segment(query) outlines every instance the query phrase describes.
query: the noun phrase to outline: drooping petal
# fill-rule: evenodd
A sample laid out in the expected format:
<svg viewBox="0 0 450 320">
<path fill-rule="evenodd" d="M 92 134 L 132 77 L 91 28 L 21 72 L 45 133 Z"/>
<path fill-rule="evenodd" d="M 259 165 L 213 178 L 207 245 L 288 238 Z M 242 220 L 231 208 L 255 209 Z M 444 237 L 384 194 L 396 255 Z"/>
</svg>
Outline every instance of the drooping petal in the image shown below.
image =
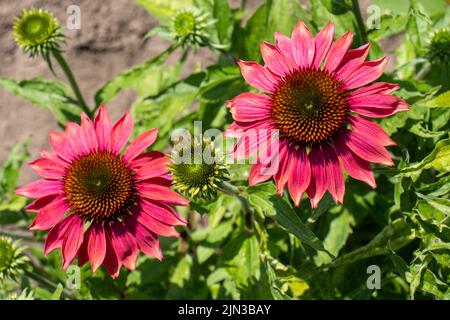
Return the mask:
<svg viewBox="0 0 450 320">
<path fill-rule="evenodd" d="M 346 146 L 345 141 L 341 137 L 337 137 L 334 142 L 336 154 L 337 154 L 339 161 L 348 174 L 352 177 L 358 180 L 362 181 L 366 183 L 373 188 L 375 188 L 376 184 L 372 170 L 370 164 L 366 161 L 362 159 L 355 154 Z"/>
<path fill-rule="evenodd" d="M 317 34 L 314 40 L 315 48 L 315 52 L 312 67 L 316 69 L 319 69 L 322 63 L 322 62 L 329 50 L 334 38 L 334 29 L 335 31 L 334 25 L 329 21 L 326 26 Z"/>
<path fill-rule="evenodd" d="M 36 173 L 44 178 L 51 179 L 62 179 L 65 173 L 65 167 L 60 166 L 60 164 L 46 158 L 40 158 L 28 164 Z"/>
<path fill-rule="evenodd" d="M 144 165 L 149 161 L 164 157 L 166 156 L 162 153 L 158 151 L 150 151 L 141 154 L 131 161 L 129 163 L 129 167 L 134 169 L 138 169 Z"/>
<path fill-rule="evenodd" d="M 372 162 L 383 164 L 390 166 L 394 164 L 388 151 L 382 146 L 372 144 L 363 139 L 359 136 L 355 135 L 352 131 L 346 131 L 341 134 L 343 140 L 347 147 L 351 150 L 357 155 L 363 159 L 367 161 Z"/>
<path fill-rule="evenodd" d="M 88 240 L 89 238 L 87 233 L 85 233 L 83 239 L 83 241 L 77 253 L 77 265 L 81 267 L 89 261 L 89 259 L 87 251 L 87 246 Z"/>
<path fill-rule="evenodd" d="M 345 183 L 342 171 L 339 165 L 339 162 L 335 152 L 331 146 L 327 144 L 322 144 L 322 149 L 323 155 L 325 159 L 326 169 L 326 174 L 327 188 L 335 203 L 343 203 L 344 194 L 345 190 Z"/>
<path fill-rule="evenodd" d="M 57 223 L 49 232 L 45 241 L 44 251 L 45 255 L 47 255 L 54 250 L 61 247 L 63 245 L 63 241 L 65 237 L 69 227 L 71 226 L 73 222 L 80 218 L 75 215 L 69 215 L 69 216 Z"/>
<path fill-rule="evenodd" d="M 133 129 L 133 121 L 129 112 L 126 112 L 114 125 L 112 129 L 109 148 L 110 151 L 115 154 L 119 154 L 122 149 L 130 137 Z"/>
<path fill-rule="evenodd" d="M 24 186 L 17 189 L 16 194 L 26 197 L 31 198 L 39 198 L 51 195 L 61 194 L 63 189 L 61 181 L 55 180 L 49 180 L 41 179 L 32 182 Z"/>
<path fill-rule="evenodd" d="M 309 154 L 309 160 L 311 168 L 311 181 L 306 191 L 310 199 L 311 205 L 313 208 L 317 208 L 318 203 L 322 198 L 326 191 L 327 187 L 327 175 L 326 160 L 324 155 L 319 146 L 313 145 Z"/>
<path fill-rule="evenodd" d="M 101 105 L 97 114 L 94 121 L 94 126 L 95 128 L 99 151 L 103 151 L 108 150 L 109 142 L 111 135 L 112 127 L 112 123 L 110 117 L 108 113 L 105 105 Z"/>
<path fill-rule="evenodd" d="M 138 222 L 144 226 L 149 230 L 158 235 L 166 237 L 179 237 L 179 234 L 173 226 L 163 223 L 156 219 L 150 214 L 143 210 L 142 210 L 134 214 Z"/>
<path fill-rule="evenodd" d="M 242 75 L 248 84 L 260 90 L 270 93 L 274 91 L 278 82 L 279 82 L 278 76 L 272 73 L 266 68 L 254 62 L 248 62 L 240 60 L 238 64 L 241 70 Z"/>
<path fill-rule="evenodd" d="M 285 144 L 281 144 L 280 147 L 278 160 L 279 164 L 278 172 L 274 175 L 274 179 L 276 184 L 276 192 L 281 195 L 282 195 L 285 187 L 291 175 L 292 167 L 289 155 L 288 148 Z"/>
<path fill-rule="evenodd" d="M 151 200 L 162 201 L 162 202 L 174 205 L 186 206 L 189 205 L 189 201 L 174 191 L 164 186 L 159 185 L 155 184 L 145 183 L 140 183 L 137 185 L 138 191 L 141 196 Z"/>
<path fill-rule="evenodd" d="M 311 180 L 311 166 L 307 155 L 303 147 L 296 150 L 290 150 L 289 155 L 289 160 L 292 166 L 291 171 L 291 176 L 288 181 L 289 192 L 296 206 L 298 206 L 301 200 L 303 194 L 307 189 L 310 184 Z"/>
<path fill-rule="evenodd" d="M 354 128 L 355 134 L 359 134 L 369 141 L 370 141 L 374 144 L 385 146 L 395 146 L 396 144 L 388 135 L 381 126 L 374 122 L 363 117 L 357 116 L 350 116 L 348 119 L 349 124 Z"/>
<path fill-rule="evenodd" d="M 238 121 L 247 122 L 251 122 L 257 120 L 261 120 L 266 119 L 270 117 L 271 103 L 271 99 L 267 95 L 255 93 L 246 92 L 239 95 L 227 103 L 227 106 L 230 111 L 232 115 L 234 120 Z"/>
<path fill-rule="evenodd" d="M 53 200 L 40 210 L 30 226 L 30 230 L 46 230 L 56 225 L 70 208 L 70 207 L 66 200 L 62 197 L 57 197 L 52 199 Z"/>
<path fill-rule="evenodd" d="M 120 270 L 122 264 L 119 260 L 115 250 L 112 244 L 112 239 L 111 230 L 109 226 L 105 224 L 106 240 L 106 254 L 104 259 L 103 264 L 105 268 L 113 279 L 117 278 L 119 276 Z"/>
<path fill-rule="evenodd" d="M 87 249 L 88 256 L 91 263 L 91 267 L 94 272 L 99 268 L 105 259 L 107 247 L 106 239 L 106 235 L 104 227 L 99 223 L 93 223 L 87 231 L 88 238 Z"/>
<path fill-rule="evenodd" d="M 46 206 L 48 205 L 58 197 L 57 195 L 49 195 L 51 196 L 47 196 L 40 198 L 39 198 L 25 207 L 26 210 L 29 211 L 34 212 L 38 212 Z"/>
<path fill-rule="evenodd" d="M 350 32 L 348 32 L 334 42 L 331 46 L 325 59 L 324 70 L 330 73 L 334 72 L 337 67 L 338 67 L 347 51 L 350 47 L 352 43 L 353 39 L 353 34 Z"/>
<path fill-rule="evenodd" d="M 291 37 L 291 40 L 293 55 L 298 68 L 309 68 L 312 63 L 314 58 L 315 46 L 314 39 L 310 31 L 307 27 L 303 22 L 304 21 L 299 21 L 293 30 Z"/>
<path fill-rule="evenodd" d="M 62 246 L 63 264 L 62 268 L 65 270 L 71 264 L 77 253 L 83 241 L 83 236 L 84 232 L 83 227 L 84 224 L 82 219 L 75 215 L 71 224 L 68 228 L 65 235 Z"/>
<path fill-rule="evenodd" d="M 156 141 L 157 136 L 158 132 L 158 129 L 154 129 L 147 131 L 142 134 L 132 141 L 126 149 L 123 158 L 123 160 L 126 164 L 135 158 L 143 152 Z"/>
<path fill-rule="evenodd" d="M 380 77 L 383 73 L 388 61 L 388 57 L 384 57 L 377 60 L 365 62 L 355 69 L 351 74 L 347 75 L 344 81 L 344 90 L 349 90 L 357 88 L 372 82 Z"/>
<path fill-rule="evenodd" d="M 137 221 L 134 217 L 130 216 L 125 221 L 129 229 L 134 236 L 138 246 L 141 251 L 150 256 L 154 256 L 158 260 L 162 261 L 163 257 L 159 242 L 158 236 L 144 227 L 144 226 L 137 222 Z"/>
<path fill-rule="evenodd" d="M 136 242 L 132 234 L 129 233 L 122 223 L 117 222 L 113 222 L 111 225 L 111 235 L 112 245 L 115 251 L 120 262 L 131 271 L 135 269 L 138 254 L 138 250 Z"/>
<path fill-rule="evenodd" d="M 295 66 L 291 66 L 289 60 L 287 60 L 281 51 L 275 46 L 267 42 L 263 42 L 265 43 L 260 44 L 261 53 L 266 67 L 271 71 L 276 74 L 282 77 L 288 74 Z"/>
<path fill-rule="evenodd" d="M 255 163 L 257 164 L 253 164 L 250 170 L 249 177 L 249 185 L 252 186 L 256 185 L 267 180 L 272 177 L 272 174 L 265 174 L 263 173 L 268 172 L 267 165 L 260 163 Z"/>
</svg>

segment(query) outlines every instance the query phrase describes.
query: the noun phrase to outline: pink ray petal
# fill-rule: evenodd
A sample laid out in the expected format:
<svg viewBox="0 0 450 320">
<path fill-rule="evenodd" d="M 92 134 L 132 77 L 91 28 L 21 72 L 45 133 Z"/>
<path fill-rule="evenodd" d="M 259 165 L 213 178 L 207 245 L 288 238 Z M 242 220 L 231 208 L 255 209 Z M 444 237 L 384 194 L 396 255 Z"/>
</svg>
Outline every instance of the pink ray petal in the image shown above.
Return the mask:
<svg viewBox="0 0 450 320">
<path fill-rule="evenodd" d="M 112 239 L 111 230 L 109 226 L 110 225 L 105 225 L 106 239 L 106 252 L 105 257 L 103 263 L 103 265 L 112 278 L 115 279 L 119 276 L 122 263 L 119 260 L 115 250 L 112 244 Z"/>
<path fill-rule="evenodd" d="M 289 60 L 285 58 L 284 54 L 275 46 L 267 42 L 263 42 L 265 43 L 260 44 L 261 53 L 266 67 L 271 71 L 276 74 L 282 77 L 290 73 L 296 66 L 290 65 Z"/>
<path fill-rule="evenodd" d="M 292 49 L 294 58 L 298 68 L 309 68 L 312 63 L 314 58 L 315 46 L 314 39 L 310 31 L 304 23 L 300 20 L 297 24 L 293 30 L 291 37 Z"/>
<path fill-rule="evenodd" d="M 151 200 L 155 200 L 174 205 L 186 206 L 189 205 L 189 201 L 174 191 L 164 186 L 159 185 L 155 184 L 145 183 L 141 183 L 136 185 L 141 196 Z"/>
<path fill-rule="evenodd" d="M 87 242 L 88 244 L 89 237 L 87 233 L 85 233 L 83 239 L 83 241 L 77 253 L 77 257 L 76 255 L 77 261 L 77 265 L 81 267 L 89 261 L 89 259 L 87 251 Z"/>
<path fill-rule="evenodd" d="M 113 222 L 111 225 L 111 238 L 113 247 L 117 255 L 118 260 L 127 268 L 131 271 L 135 269 L 138 254 L 138 250 L 136 242 L 133 235 L 130 233 L 128 231 L 122 223 L 117 222 Z"/>
<path fill-rule="evenodd" d="M 70 162 L 79 155 L 77 151 L 73 145 L 69 140 L 64 133 L 54 131 L 50 131 L 50 144 L 52 148 L 58 155 L 60 157 L 69 162 Z"/>
<path fill-rule="evenodd" d="M 68 266 L 72 263 L 83 241 L 84 230 L 83 228 L 84 224 L 82 219 L 75 215 L 71 224 L 68 228 L 65 235 L 62 246 L 63 264 L 62 269 L 66 270 Z"/>
<path fill-rule="evenodd" d="M 384 147 L 378 145 L 374 145 L 368 142 L 360 137 L 356 135 L 351 131 L 346 131 L 341 134 L 347 147 L 358 156 L 367 161 L 372 162 L 383 164 L 390 166 L 394 164 L 392 160 L 391 156 L 388 152 Z"/>
<path fill-rule="evenodd" d="M 286 60 L 292 68 L 292 70 L 298 69 L 297 68 L 293 54 L 292 50 L 292 46 L 290 38 L 278 32 L 275 32 L 275 44 L 280 50 L 283 54 Z"/>
<path fill-rule="evenodd" d="M 314 58 L 312 64 L 312 68 L 319 69 L 321 65 L 323 60 L 328 52 L 330 48 L 334 38 L 334 33 L 335 29 L 333 24 L 329 21 L 326 26 L 317 34 L 314 40 L 315 46 L 315 51 Z"/>
<path fill-rule="evenodd" d="M 47 196 L 52 195 L 62 194 L 63 190 L 63 186 L 61 181 L 55 180 L 49 180 L 41 179 L 32 182 L 24 186 L 17 189 L 16 194 L 26 197 L 31 198 L 39 198 Z"/>
<path fill-rule="evenodd" d="M 353 34 L 350 32 L 348 32 L 334 42 L 331 46 L 325 59 L 324 66 L 324 70 L 329 73 L 333 73 L 337 67 L 338 67 L 347 51 L 350 47 L 352 43 L 353 39 Z"/>
<path fill-rule="evenodd" d="M 163 157 L 162 157 L 150 160 L 144 165 L 134 171 L 136 171 L 135 179 L 142 180 L 158 177 L 168 173 L 168 166 L 166 165 L 171 162 L 169 158 L 165 156 Z"/>
<path fill-rule="evenodd" d="M 158 236 L 149 230 L 139 223 L 137 221 L 135 218 L 130 216 L 125 221 L 129 229 L 133 234 L 136 240 L 139 249 L 147 255 L 152 256 L 161 261 L 162 261 L 163 257 L 159 242 Z"/>
<path fill-rule="evenodd" d="M 105 231 L 104 226 L 99 223 L 93 223 L 87 231 L 88 240 L 87 247 L 87 251 L 93 272 L 95 272 L 101 265 L 105 259 L 107 248 L 106 239 L 106 235 Z"/>
<path fill-rule="evenodd" d="M 65 214 L 70 208 L 70 207 L 66 200 L 62 197 L 57 197 L 52 199 L 53 200 L 40 210 L 30 226 L 30 230 L 45 230 L 49 229 L 58 223 Z"/>
<path fill-rule="evenodd" d="M 273 176 L 270 173 L 269 175 L 263 173 L 267 171 L 266 170 L 267 165 L 259 163 L 256 164 L 253 164 L 250 170 L 249 179 L 249 185 L 252 186 L 256 185 L 267 180 Z"/>
<path fill-rule="evenodd" d="M 66 124 L 66 135 L 74 150 L 75 149 L 77 153 L 77 155 L 89 154 L 90 150 L 90 149 L 88 145 L 85 140 L 81 138 L 82 130 L 80 126 L 74 122 L 68 121 Z"/>
<path fill-rule="evenodd" d="M 400 87 L 399 85 L 383 82 L 376 82 L 367 85 L 347 94 L 349 98 L 349 99 L 353 99 L 360 98 L 367 96 L 375 95 L 380 94 L 386 95 L 391 93 L 399 89 Z"/>
<path fill-rule="evenodd" d="M 95 128 L 99 151 L 103 151 L 108 150 L 109 142 L 111 134 L 112 128 L 112 123 L 110 117 L 108 113 L 105 105 L 101 105 L 98 111 L 94 121 L 94 126 Z"/>
<path fill-rule="evenodd" d="M 357 116 L 349 116 L 348 119 L 349 124 L 354 128 L 355 134 L 361 135 L 366 139 L 370 141 L 374 144 L 385 146 L 395 146 L 396 144 L 388 135 L 381 126 L 374 122 L 363 117 Z"/>
<path fill-rule="evenodd" d="M 267 95 L 255 93 L 246 92 L 239 95 L 233 99 L 227 102 L 227 106 L 230 111 L 232 115 L 234 120 L 244 122 L 252 122 L 256 120 L 261 120 L 266 119 L 270 117 L 271 103 L 271 99 Z"/>
<path fill-rule="evenodd" d="M 242 75 L 248 84 L 258 89 L 269 93 L 273 92 L 276 88 L 276 86 L 279 81 L 279 77 L 272 73 L 266 68 L 262 66 L 255 62 L 248 62 L 240 60 L 238 64 L 241 70 Z"/>
<path fill-rule="evenodd" d="M 185 226 L 188 222 L 171 207 L 162 203 L 158 203 L 158 202 L 145 199 L 140 199 L 140 205 L 143 210 L 154 218 L 165 224 L 170 225 L 178 225 Z"/>
<path fill-rule="evenodd" d="M 318 203 L 322 198 L 326 191 L 327 187 L 327 168 L 326 159 L 324 155 L 319 146 L 313 145 L 309 154 L 309 160 L 311 168 L 311 180 L 309 186 L 306 191 L 310 199 L 311 205 L 313 208 L 317 208 Z"/>
<path fill-rule="evenodd" d="M 339 161 L 348 174 L 352 177 L 358 180 L 362 181 L 366 183 L 373 188 L 375 188 L 376 184 L 372 170 L 370 164 L 366 161 L 362 159 L 352 152 L 346 145 L 344 139 L 338 136 L 334 142 L 336 154 L 337 154 Z"/>
<path fill-rule="evenodd" d="M 134 159 L 147 149 L 150 146 L 155 142 L 158 134 L 158 129 L 153 129 L 143 133 L 131 142 L 126 149 L 123 158 L 123 162 L 128 163 Z"/>
<path fill-rule="evenodd" d="M 336 70 L 336 77 L 343 80 L 347 79 L 353 72 L 363 64 L 369 52 L 371 45 L 369 44 L 365 44 L 356 49 L 350 50 L 345 54 L 340 64 Z"/>
<path fill-rule="evenodd" d="M 290 150 L 289 155 L 289 160 L 292 165 L 291 172 L 291 176 L 288 181 L 289 192 L 296 206 L 299 205 L 303 194 L 308 188 L 311 182 L 311 166 L 307 155 L 304 148 L 300 148 L 297 150 Z"/>
<path fill-rule="evenodd" d="M 292 167 L 289 155 L 288 147 L 284 144 L 281 144 L 279 154 L 279 163 L 280 161 L 278 172 L 274 175 L 274 179 L 276 184 L 276 192 L 280 195 L 282 195 L 285 187 L 288 181 L 291 176 Z"/>
<path fill-rule="evenodd" d="M 49 195 L 51 196 L 47 196 L 40 198 L 39 198 L 25 207 L 26 210 L 29 211 L 34 212 L 38 212 L 53 201 L 59 196 L 56 195 Z"/>
<path fill-rule="evenodd" d="M 349 107 L 350 110 L 365 116 L 376 118 L 383 118 L 394 114 L 400 112 L 405 111 L 409 109 L 409 105 L 403 100 L 397 97 L 381 94 L 373 94 L 375 95 L 370 95 L 348 99 Z"/>
<path fill-rule="evenodd" d="M 325 159 L 326 169 L 326 176 L 327 188 L 335 203 L 343 203 L 344 194 L 345 192 L 345 183 L 342 171 L 339 165 L 339 162 L 335 152 L 331 146 L 327 144 L 322 144 L 322 149 L 323 155 Z"/>
<path fill-rule="evenodd" d="M 39 175 L 44 178 L 51 179 L 60 179 L 64 177 L 65 173 L 65 167 L 60 166 L 60 164 L 46 158 L 40 158 L 30 163 L 29 162 L 29 166 Z"/>
<path fill-rule="evenodd" d="M 349 90 L 357 88 L 365 85 L 379 78 L 383 73 L 386 66 L 388 62 L 388 57 L 384 57 L 377 60 L 365 62 L 362 64 L 344 79 L 344 90 Z"/>
<path fill-rule="evenodd" d="M 68 230 L 72 223 L 78 219 L 78 216 L 74 215 L 69 215 L 69 216 L 57 223 L 49 232 L 45 241 L 44 254 L 47 255 L 54 250 L 58 248 L 62 247 L 64 239 Z"/>
<path fill-rule="evenodd" d="M 139 156 L 138 156 L 133 160 L 129 162 L 129 166 L 130 168 L 137 169 L 141 167 L 150 161 L 156 159 L 165 157 L 166 156 L 162 153 L 158 151 L 151 151 L 140 154 Z"/>
<path fill-rule="evenodd" d="M 123 148 L 130 137 L 133 129 L 133 121 L 129 112 L 126 112 L 115 124 L 112 129 L 110 141 L 110 148 L 109 146 L 110 151 L 117 155 Z"/>
<path fill-rule="evenodd" d="M 138 211 L 140 212 L 134 214 L 138 222 L 144 226 L 149 230 L 158 235 L 166 237 L 179 237 L 179 234 L 173 226 L 163 223 L 156 219 L 150 214 L 142 210 Z"/>
<path fill-rule="evenodd" d="M 82 113 L 81 118 L 81 139 L 85 140 L 86 145 L 89 150 L 90 151 L 94 152 L 98 150 L 98 143 L 96 133 L 94 126 L 94 125 L 87 115 L 84 113 Z"/>
</svg>

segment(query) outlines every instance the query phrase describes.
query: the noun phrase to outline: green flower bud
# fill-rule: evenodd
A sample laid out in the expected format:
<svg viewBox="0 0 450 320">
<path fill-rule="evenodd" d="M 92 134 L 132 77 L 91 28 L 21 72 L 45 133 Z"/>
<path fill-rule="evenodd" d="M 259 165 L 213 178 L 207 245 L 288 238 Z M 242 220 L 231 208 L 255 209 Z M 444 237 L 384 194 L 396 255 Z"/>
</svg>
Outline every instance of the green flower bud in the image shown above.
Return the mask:
<svg viewBox="0 0 450 320">
<path fill-rule="evenodd" d="M 211 200 L 217 196 L 217 192 L 223 182 L 227 180 L 228 171 L 226 167 L 222 162 L 222 157 L 217 156 L 213 142 L 206 141 L 198 142 L 193 142 L 188 144 L 182 142 L 174 147 L 171 156 L 172 162 L 169 166 L 169 171 L 173 178 L 175 189 L 192 199 L 206 199 Z"/>
<path fill-rule="evenodd" d="M 428 56 L 431 63 L 435 65 L 450 65 L 450 30 L 446 28 L 444 29 L 440 29 L 435 32 L 431 40 L 429 47 Z"/>
<path fill-rule="evenodd" d="M 29 261 L 28 257 L 24 256 L 21 252 L 26 248 L 19 246 L 18 240 L 14 243 L 10 237 L 2 236 L 0 238 L 0 281 L 1 281 L 7 278 L 15 280 L 15 277 L 23 272 L 22 268 L 25 263 Z"/>
<path fill-rule="evenodd" d="M 208 27 L 215 23 L 215 21 L 209 19 L 209 15 L 200 10 L 194 9 L 178 11 L 174 17 L 170 28 L 170 32 L 173 38 L 179 43 L 184 46 L 187 45 L 195 45 L 204 46 L 207 44 L 209 37 L 207 31 Z"/>
<path fill-rule="evenodd" d="M 38 55 L 47 56 L 52 50 L 59 50 L 59 46 L 58 42 L 64 40 L 64 36 L 61 34 L 59 24 L 58 22 L 50 12 L 42 9 L 30 8 L 32 9 L 24 9 L 22 15 L 16 18 L 13 28 L 14 32 L 14 37 L 19 47 L 21 47 L 23 51 L 31 57 Z"/>
</svg>

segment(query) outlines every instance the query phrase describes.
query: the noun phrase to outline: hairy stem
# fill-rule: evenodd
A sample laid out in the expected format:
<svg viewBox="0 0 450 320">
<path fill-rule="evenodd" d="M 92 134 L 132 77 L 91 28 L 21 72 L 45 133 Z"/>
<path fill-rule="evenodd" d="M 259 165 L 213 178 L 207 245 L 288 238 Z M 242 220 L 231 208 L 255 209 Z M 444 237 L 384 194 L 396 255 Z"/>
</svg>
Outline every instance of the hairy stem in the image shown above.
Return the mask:
<svg viewBox="0 0 450 320">
<path fill-rule="evenodd" d="M 72 90 L 76 97 L 80 106 L 87 115 L 91 117 L 92 116 L 92 112 L 91 111 L 88 107 L 82 95 L 76 80 L 70 68 L 65 60 L 61 54 L 58 50 L 53 50 L 55 51 L 52 51 L 53 56 L 60 66 L 68 80 L 72 89 Z"/>
<path fill-rule="evenodd" d="M 368 43 L 368 38 L 366 28 L 362 17 L 360 8 L 358 0 L 352 0 L 352 10 L 355 17 L 357 23 L 359 36 L 361 43 Z"/>
</svg>

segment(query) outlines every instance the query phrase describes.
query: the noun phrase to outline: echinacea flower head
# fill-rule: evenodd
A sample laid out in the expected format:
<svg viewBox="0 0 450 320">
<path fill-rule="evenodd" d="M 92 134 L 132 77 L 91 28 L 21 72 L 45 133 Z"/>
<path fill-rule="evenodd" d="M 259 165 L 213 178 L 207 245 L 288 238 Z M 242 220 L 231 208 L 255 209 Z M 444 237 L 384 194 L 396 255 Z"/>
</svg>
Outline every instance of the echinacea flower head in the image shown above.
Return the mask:
<svg viewBox="0 0 450 320">
<path fill-rule="evenodd" d="M 71 122 L 67 123 L 65 133 L 50 132 L 50 143 L 53 151 L 41 151 L 41 157 L 29 165 L 43 178 L 18 189 L 16 193 L 36 200 L 26 208 L 30 211 L 34 211 L 38 213 L 30 227 L 33 230 L 50 230 L 46 239 L 44 250 L 46 254 L 61 247 L 63 259 L 63 269 L 66 269 L 76 257 L 80 266 L 89 261 L 94 272 L 102 264 L 113 278 L 118 277 L 122 264 L 130 270 L 134 270 L 139 251 L 162 260 L 162 254 L 159 244 L 159 236 L 175 237 L 179 235 L 174 226 L 187 224 L 185 219 L 176 212 L 171 205 L 188 205 L 188 201 L 170 188 L 172 183 L 166 164 L 171 161 L 162 153 L 155 151 L 146 152 L 147 148 L 154 143 L 157 137 L 157 129 L 145 132 L 134 140 L 121 152 L 131 135 L 133 124 L 130 114 L 126 113 L 113 125 L 105 106 L 101 106 L 93 122 L 83 113 L 81 119 L 81 125 Z"/>
<path fill-rule="evenodd" d="M 8 278 L 14 280 L 17 276 L 23 272 L 23 268 L 25 264 L 29 261 L 28 257 L 22 254 L 23 250 L 25 250 L 25 247 L 19 245 L 18 241 L 13 242 L 12 238 L 5 236 L 0 236 L 0 281 Z"/>
<path fill-rule="evenodd" d="M 243 93 L 228 102 L 228 107 L 235 121 L 227 132 L 231 135 L 237 129 L 244 132 L 237 144 L 246 148 L 236 149 L 244 158 L 256 152 L 259 146 L 268 146 L 276 142 L 271 140 L 274 135 L 261 135 L 256 144 L 246 144 L 243 140 L 247 138 L 245 132 L 252 130 L 275 130 L 277 134 L 278 152 L 273 152 L 271 156 L 276 157 L 279 165 L 275 173 L 265 170 L 268 164 L 275 161 L 259 161 L 251 167 L 249 182 L 253 185 L 273 177 L 277 186 L 277 192 L 282 194 L 287 184 L 293 202 L 298 205 L 305 191 L 309 197 L 312 207 L 316 207 L 327 189 L 336 203 L 343 202 L 345 186 L 342 168 L 352 177 L 365 182 L 372 187 L 376 186 L 370 163 L 393 165 L 391 157 L 385 147 L 395 144 L 380 126 L 367 118 L 382 118 L 409 109 L 408 103 L 390 94 L 400 86 L 384 82 L 373 82 L 382 75 L 387 63 L 387 57 L 372 61 L 365 61 L 371 46 L 367 44 L 355 49 L 350 49 L 354 35 L 349 31 L 334 42 L 334 24 L 328 23 L 315 37 L 301 20 L 294 29 L 290 38 L 279 33 L 275 33 L 275 44 L 261 43 L 261 51 L 265 66 L 253 62 L 239 61 L 241 72 L 248 84 L 266 93 Z"/>
<path fill-rule="evenodd" d="M 223 158 L 217 154 L 214 146 L 214 142 L 205 140 L 199 141 L 193 139 L 189 142 L 181 142 L 175 146 L 171 154 L 172 161 L 169 165 L 169 171 L 173 178 L 174 188 L 188 197 L 192 199 L 212 199 L 216 197 L 217 193 L 223 182 L 227 180 L 228 171 L 223 162 Z"/>
<path fill-rule="evenodd" d="M 58 42 L 64 40 L 64 37 L 61 32 L 58 21 L 56 19 L 49 11 L 41 9 L 32 8 L 30 9 L 24 9 L 21 16 L 16 18 L 13 28 L 14 32 L 14 38 L 23 51 L 33 57 L 37 55 L 46 55 L 55 50 L 59 50 L 59 46 Z"/>
<path fill-rule="evenodd" d="M 443 28 L 435 31 L 430 41 L 428 55 L 431 62 L 436 65 L 450 65 L 450 30 L 447 28 Z"/>
</svg>

